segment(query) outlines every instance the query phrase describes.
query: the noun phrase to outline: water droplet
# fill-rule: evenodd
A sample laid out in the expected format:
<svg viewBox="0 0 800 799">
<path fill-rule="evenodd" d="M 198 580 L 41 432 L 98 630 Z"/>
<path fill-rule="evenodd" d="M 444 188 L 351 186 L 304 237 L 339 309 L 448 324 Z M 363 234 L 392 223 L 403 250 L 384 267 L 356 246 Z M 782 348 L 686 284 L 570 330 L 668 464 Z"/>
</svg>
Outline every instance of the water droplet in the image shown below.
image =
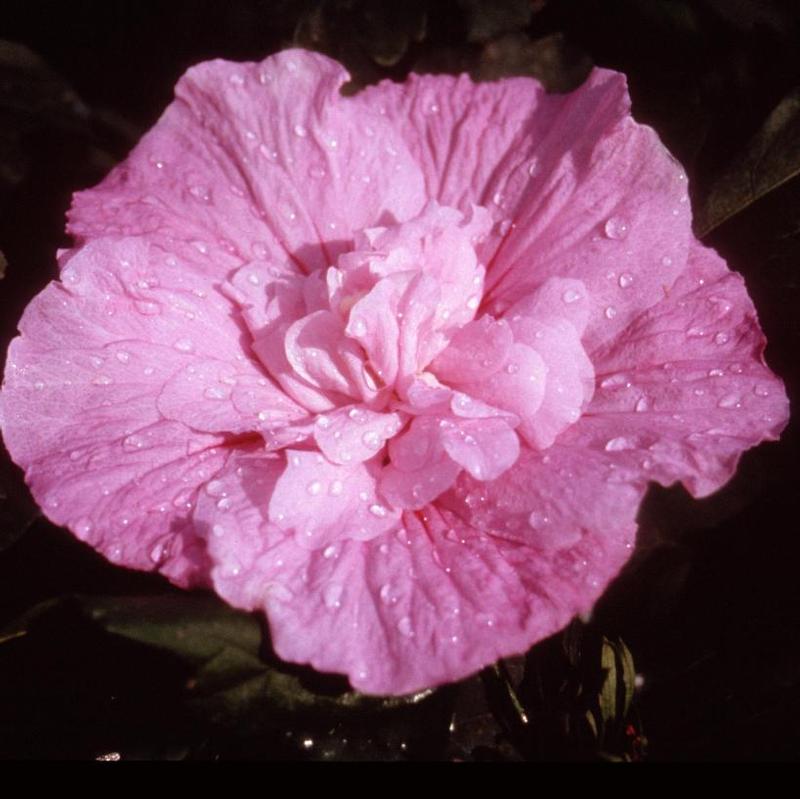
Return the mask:
<svg viewBox="0 0 800 799">
<path fill-rule="evenodd" d="M 610 320 L 614 318 L 617 314 L 617 309 L 613 306 L 607 306 L 604 312 L 605 317 Z"/>
<path fill-rule="evenodd" d="M 74 529 L 75 533 L 80 540 L 86 540 L 92 529 L 92 524 L 90 520 L 84 517 L 78 520 L 75 524 Z"/>
<path fill-rule="evenodd" d="M 207 186 L 197 185 L 190 187 L 189 191 L 192 196 L 201 201 L 207 203 L 211 202 L 211 193 Z"/>
<path fill-rule="evenodd" d="M 176 350 L 186 353 L 192 352 L 194 348 L 194 344 L 190 339 L 182 338 L 175 342 L 173 346 Z"/>
<path fill-rule="evenodd" d="M 770 395 L 769 389 L 765 386 L 761 385 L 757 385 L 752 389 L 754 394 L 760 397 L 766 397 Z"/>
<path fill-rule="evenodd" d="M 519 364 L 512 362 L 506 365 L 505 369 L 506 373 L 511 375 L 515 374 L 519 372 Z"/>
<path fill-rule="evenodd" d="M 713 339 L 714 343 L 718 345 L 722 345 L 726 344 L 729 340 L 729 334 L 725 332 L 717 332 Z"/>
<path fill-rule="evenodd" d="M 479 297 L 477 295 L 473 295 L 468 299 L 466 304 L 468 309 L 475 310 L 479 307 L 480 301 Z"/>
<path fill-rule="evenodd" d="M 358 423 L 362 423 L 366 421 L 366 417 L 364 413 L 361 409 L 357 408 L 351 408 L 348 412 L 348 417 L 352 420 Z"/>
<path fill-rule="evenodd" d="M 344 590 L 342 585 L 337 583 L 330 583 L 323 589 L 323 599 L 326 606 L 330 609 L 338 609 L 341 605 L 341 598 Z"/>
<path fill-rule="evenodd" d="M 621 436 L 610 439 L 606 444 L 604 449 L 607 451 L 622 451 L 632 449 L 635 447 L 635 443 L 625 436 Z"/>
<path fill-rule="evenodd" d="M 708 371 L 708 377 L 720 377 L 724 376 L 724 370 L 717 368 L 713 368 Z"/>
<path fill-rule="evenodd" d="M 562 299 L 566 304 L 570 304 L 575 302 L 581 299 L 581 294 L 577 291 L 573 289 L 567 289 L 562 295 Z"/>
<path fill-rule="evenodd" d="M 122 443 L 123 449 L 128 452 L 132 452 L 137 451 L 143 448 L 145 443 L 142 437 L 135 435 L 130 435 L 125 438 Z"/>
<path fill-rule="evenodd" d="M 333 496 L 338 496 L 342 494 L 343 490 L 343 482 L 339 480 L 335 480 L 330 483 L 329 490 L 329 494 Z"/>
<path fill-rule="evenodd" d="M 91 381 L 93 385 L 101 386 L 105 386 L 109 385 L 113 383 L 113 379 L 106 375 L 99 375 Z"/>
<path fill-rule="evenodd" d="M 633 283 L 634 277 L 628 273 L 624 273 L 619 276 L 618 283 L 620 287 L 624 289 L 629 287 Z"/>
<path fill-rule="evenodd" d="M 116 359 L 121 363 L 128 363 L 130 359 L 130 353 L 124 350 L 120 350 L 115 353 Z"/>
<path fill-rule="evenodd" d="M 363 444 L 368 448 L 372 450 L 377 450 L 381 448 L 382 444 L 382 440 L 376 431 L 367 431 L 362 437 Z"/>
<path fill-rule="evenodd" d="M 212 480 L 206 485 L 205 490 L 208 495 L 212 497 L 217 497 L 225 495 L 224 484 L 221 480 Z"/>
<path fill-rule="evenodd" d="M 501 206 L 503 201 L 503 197 L 501 193 L 500 192 L 496 192 L 492 197 L 492 201 L 495 205 L 499 207 Z"/>
<path fill-rule="evenodd" d="M 338 548 L 334 543 L 324 549 L 323 554 L 323 558 L 330 559 L 336 557 L 338 554 Z"/>
<path fill-rule="evenodd" d="M 722 397 L 718 402 L 718 407 L 726 409 L 737 408 L 741 408 L 740 396 L 733 394 L 729 394 Z"/>
<path fill-rule="evenodd" d="M 405 616 L 398 621 L 397 628 L 401 635 L 408 637 L 413 637 L 414 633 L 413 630 L 412 623 L 409 617 Z"/>
<path fill-rule="evenodd" d="M 686 338 L 698 338 L 705 337 L 706 333 L 705 329 L 695 326 L 689 328 L 686 332 Z"/>
<path fill-rule="evenodd" d="M 222 400 L 226 399 L 229 395 L 228 390 L 218 387 L 212 387 L 205 389 L 204 396 L 209 399 L 216 400 Z"/>
<path fill-rule="evenodd" d="M 36 381 L 34 384 L 34 388 L 38 391 L 39 391 L 43 390 L 45 386 L 44 382 L 40 381 Z"/>
<path fill-rule="evenodd" d="M 387 514 L 387 509 L 383 506 L 379 504 L 372 504 L 369 508 L 369 512 L 373 515 L 379 518 L 384 518 Z"/>
<path fill-rule="evenodd" d="M 231 499 L 227 497 L 222 497 L 217 501 L 216 505 L 217 509 L 224 512 L 230 509 L 232 505 Z"/>
<path fill-rule="evenodd" d="M 367 325 L 363 319 L 358 318 L 352 321 L 351 328 L 354 335 L 359 337 L 365 335 L 367 331 Z"/>
<path fill-rule="evenodd" d="M 619 240 L 625 239 L 628 234 L 629 228 L 627 223 L 623 218 L 616 216 L 611 216 L 604 225 L 604 232 L 609 239 Z"/>
<path fill-rule="evenodd" d="M 600 387 L 604 389 L 615 389 L 625 387 L 630 387 L 630 383 L 626 375 L 619 373 L 601 380 Z"/>
<path fill-rule="evenodd" d="M 307 134 L 307 129 L 301 124 L 299 123 L 294 125 L 293 130 L 295 134 L 299 137 L 305 137 Z"/>
<path fill-rule="evenodd" d="M 661 260 L 662 265 L 666 267 L 667 267 L 671 266 L 673 262 L 671 257 L 669 256 L 664 256 Z"/>
<path fill-rule="evenodd" d="M 229 76 L 229 82 L 233 85 L 238 86 L 242 86 L 245 82 L 245 78 L 241 74 L 235 73 Z"/>
<path fill-rule="evenodd" d="M 649 406 L 647 398 L 644 396 L 640 396 L 635 405 L 635 412 L 643 412 L 647 410 Z"/>
<path fill-rule="evenodd" d="M 323 486 L 322 484 L 318 479 L 308 484 L 306 489 L 308 494 L 313 496 L 317 495 L 322 492 Z"/>
<path fill-rule="evenodd" d="M 316 179 L 320 179 L 325 177 L 327 173 L 325 169 L 320 166 L 313 166 L 308 169 L 309 176 Z"/>
<path fill-rule="evenodd" d="M 541 529 L 549 523 L 550 519 L 545 513 L 538 511 L 532 511 L 528 518 L 528 522 L 531 527 L 535 529 Z"/>
</svg>

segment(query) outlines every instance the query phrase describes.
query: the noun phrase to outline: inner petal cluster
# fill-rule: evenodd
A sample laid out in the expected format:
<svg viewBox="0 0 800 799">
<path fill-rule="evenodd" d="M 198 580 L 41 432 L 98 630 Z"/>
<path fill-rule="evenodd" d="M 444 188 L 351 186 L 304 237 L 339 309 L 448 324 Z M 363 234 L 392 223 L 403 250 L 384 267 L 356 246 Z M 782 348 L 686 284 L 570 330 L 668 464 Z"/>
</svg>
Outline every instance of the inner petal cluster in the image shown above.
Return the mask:
<svg viewBox="0 0 800 799">
<path fill-rule="evenodd" d="M 468 215 L 432 202 L 413 220 L 364 230 L 355 235 L 353 249 L 339 257 L 335 265 L 307 274 L 281 272 L 267 264 L 250 264 L 243 269 L 259 291 L 242 294 L 240 275 L 227 287 L 231 297 L 238 300 L 252 337 L 252 350 L 295 407 L 264 414 L 262 431 L 267 450 L 283 451 L 287 464 L 268 505 L 271 522 L 294 531 L 304 545 L 317 549 L 341 538 L 370 539 L 393 527 L 402 511 L 420 509 L 449 489 L 463 470 L 479 482 L 497 479 L 518 459 L 521 447 L 546 448 L 563 429 L 576 421 L 593 392 L 594 372 L 580 340 L 590 310 L 585 288 L 579 281 L 551 279 L 497 317 L 481 313 L 485 272 L 476 251 L 493 224 L 488 211 L 475 205 Z M 263 270 L 272 271 L 268 281 L 258 277 Z"/>
</svg>

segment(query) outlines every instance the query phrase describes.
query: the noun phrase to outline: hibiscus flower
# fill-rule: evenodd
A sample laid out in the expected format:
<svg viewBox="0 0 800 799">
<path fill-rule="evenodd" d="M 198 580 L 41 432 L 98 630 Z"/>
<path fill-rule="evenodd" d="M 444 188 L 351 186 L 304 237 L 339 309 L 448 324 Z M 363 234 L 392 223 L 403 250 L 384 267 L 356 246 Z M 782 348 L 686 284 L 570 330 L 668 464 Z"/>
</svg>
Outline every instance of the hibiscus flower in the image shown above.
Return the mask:
<svg viewBox="0 0 800 799">
<path fill-rule="evenodd" d="M 783 388 L 762 360 L 765 342 L 741 278 L 692 236 L 686 176 L 652 131 L 632 120 L 624 76 L 599 68 L 571 95 L 550 95 L 527 77 L 475 85 L 468 77 L 418 76 L 343 96 L 346 71 L 324 56 L 294 49 L 253 65 L 213 61 L 189 69 L 161 120 L 100 186 L 75 196 L 68 223 L 76 245 L 58 255 L 62 275 L 29 304 L 9 353 L 1 399 L 3 439 L 47 515 L 119 565 L 160 572 L 180 586 L 211 588 L 235 607 L 266 612 L 275 650 L 284 659 L 347 675 L 355 688 L 368 693 L 402 693 L 458 679 L 503 656 L 521 652 L 591 607 L 632 551 L 638 507 L 649 482 L 681 483 L 700 498 L 729 480 L 744 449 L 779 435 L 789 413 Z"/>
</svg>

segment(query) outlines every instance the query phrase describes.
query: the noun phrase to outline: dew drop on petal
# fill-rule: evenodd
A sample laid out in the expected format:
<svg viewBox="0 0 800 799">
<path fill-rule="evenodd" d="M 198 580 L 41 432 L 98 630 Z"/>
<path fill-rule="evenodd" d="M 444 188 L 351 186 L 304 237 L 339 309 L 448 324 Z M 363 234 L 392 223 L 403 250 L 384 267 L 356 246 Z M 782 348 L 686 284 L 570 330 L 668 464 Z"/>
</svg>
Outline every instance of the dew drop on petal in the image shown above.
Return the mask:
<svg viewBox="0 0 800 799">
<path fill-rule="evenodd" d="M 308 494 L 314 496 L 320 494 L 323 488 L 322 484 L 319 480 L 315 480 L 308 484 L 306 489 Z"/>
<path fill-rule="evenodd" d="M 329 490 L 329 494 L 333 496 L 338 496 L 342 494 L 344 487 L 342 481 L 338 480 L 334 480 L 330 483 Z"/>
<path fill-rule="evenodd" d="M 620 287 L 624 289 L 629 287 L 633 282 L 633 276 L 628 273 L 624 273 L 619 276 L 618 283 Z"/>
<path fill-rule="evenodd" d="M 769 390 L 766 386 L 758 385 L 753 388 L 753 393 L 757 396 L 762 397 L 766 397 L 770 394 Z"/>
<path fill-rule="evenodd" d="M 381 448 L 382 440 L 380 436 L 374 431 L 367 431 L 362 437 L 363 444 L 368 448 L 372 450 L 377 450 Z"/>
<path fill-rule="evenodd" d="M 412 623 L 409 617 L 405 616 L 398 621 L 397 628 L 401 635 L 405 637 L 413 637 L 414 634 L 413 630 Z"/>
<path fill-rule="evenodd" d="M 566 304 L 570 304 L 575 302 L 581 299 L 581 294 L 577 291 L 573 289 L 567 289 L 562 295 L 562 299 Z"/>
<path fill-rule="evenodd" d="M 605 308 L 604 314 L 606 318 L 610 320 L 614 318 L 617 314 L 617 309 L 613 306 L 609 306 Z"/>
<path fill-rule="evenodd" d="M 632 449 L 635 447 L 635 443 L 625 436 L 621 436 L 610 439 L 606 444 L 604 449 L 607 451 L 622 451 Z"/>
<path fill-rule="evenodd" d="M 604 231 L 608 238 L 616 240 L 623 240 L 628 234 L 629 228 L 627 222 L 622 218 L 618 216 L 612 216 L 605 222 Z"/>
<path fill-rule="evenodd" d="M 173 347 L 178 351 L 186 353 L 192 352 L 194 348 L 193 342 L 189 339 L 185 338 L 181 338 L 174 343 Z"/>
<path fill-rule="evenodd" d="M 342 585 L 338 583 L 330 583 L 323 589 L 323 599 L 327 608 L 332 609 L 338 609 L 341 605 L 341 598 L 344 590 Z"/>
<path fill-rule="evenodd" d="M 352 330 L 354 335 L 359 337 L 365 335 L 367 331 L 367 325 L 363 319 L 358 318 L 352 321 Z"/>
<path fill-rule="evenodd" d="M 741 405 L 740 397 L 735 394 L 729 394 L 722 397 L 718 402 L 718 407 L 726 409 L 739 408 Z"/>
</svg>

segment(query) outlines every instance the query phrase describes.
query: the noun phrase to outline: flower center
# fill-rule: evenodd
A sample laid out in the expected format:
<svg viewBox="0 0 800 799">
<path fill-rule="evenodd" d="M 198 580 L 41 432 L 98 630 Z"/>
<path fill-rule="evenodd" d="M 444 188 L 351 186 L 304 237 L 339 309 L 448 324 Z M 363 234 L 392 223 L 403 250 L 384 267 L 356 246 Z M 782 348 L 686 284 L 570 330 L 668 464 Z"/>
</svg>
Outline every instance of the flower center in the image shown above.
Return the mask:
<svg viewBox="0 0 800 799">
<path fill-rule="evenodd" d="M 253 326 L 253 348 L 270 374 L 300 408 L 299 418 L 266 419 L 263 431 L 267 449 L 318 452 L 327 465 L 344 469 L 367 468 L 374 476 L 381 502 L 397 509 L 419 509 L 450 487 L 462 470 L 480 482 L 496 479 L 517 460 L 522 443 L 541 449 L 578 416 L 592 389 L 593 372 L 580 343 L 580 324 L 575 325 L 576 307 L 586 304 L 584 287 L 576 281 L 545 282 L 539 292 L 509 309 L 502 319 L 485 314 L 476 319 L 483 293 L 485 272 L 475 248 L 492 227 L 488 211 L 476 206 L 469 216 L 431 202 L 418 217 L 400 224 L 363 230 L 355 236 L 353 250 L 340 256 L 336 264 L 308 275 L 282 275 L 266 285 L 266 308 L 258 326 Z M 553 290 L 570 299 L 551 307 Z"/>
</svg>

